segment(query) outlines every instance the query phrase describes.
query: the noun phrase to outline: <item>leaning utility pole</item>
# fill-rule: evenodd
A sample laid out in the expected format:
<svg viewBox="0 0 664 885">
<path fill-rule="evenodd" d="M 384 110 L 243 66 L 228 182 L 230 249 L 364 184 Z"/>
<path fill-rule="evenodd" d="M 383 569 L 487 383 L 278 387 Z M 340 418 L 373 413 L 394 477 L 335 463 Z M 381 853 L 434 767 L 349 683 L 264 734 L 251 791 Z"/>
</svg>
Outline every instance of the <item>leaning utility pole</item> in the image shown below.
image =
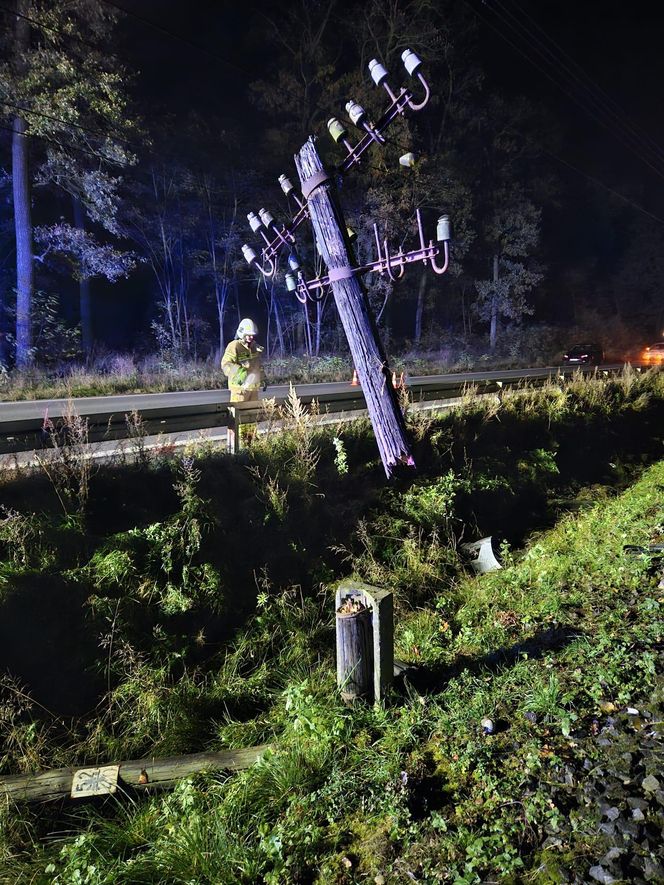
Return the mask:
<svg viewBox="0 0 664 885">
<path fill-rule="evenodd" d="M 334 298 L 366 400 L 382 461 L 389 476 L 394 466 L 400 463 L 414 466 L 404 420 L 392 382 L 392 377 L 369 305 L 365 289 L 357 275 L 349 246 L 342 233 L 346 228 L 330 178 L 324 169 L 315 147 L 311 137 L 294 158 L 321 256 L 325 264 Z"/>
<path fill-rule="evenodd" d="M 420 249 L 390 254 L 387 240 L 381 241 L 376 224 L 374 228 L 378 259 L 366 265 L 358 266 L 353 257 L 339 200 L 331 175 L 326 171 L 315 148 L 314 139 L 310 138 L 295 157 L 304 202 L 296 195 L 289 179 L 282 175 L 279 180 L 283 193 L 294 196 L 299 208 L 290 226 L 279 228 L 266 208 L 248 215 L 250 227 L 265 240 L 260 263 L 254 250 L 245 244 L 242 251 L 248 263 L 258 268 L 265 277 L 272 277 L 276 273 L 279 251 L 288 250 L 289 271 L 285 277 L 287 287 L 303 303 L 320 301 L 327 286 L 331 288 L 367 404 L 368 411 L 386 474 L 390 477 L 398 465 L 415 466 L 403 416 L 392 381 L 392 377 L 360 275 L 369 272 L 387 273 L 394 282 L 403 275 L 407 264 L 416 261 L 430 263 L 435 273 L 445 273 L 449 262 L 449 220 L 443 215 L 438 222 L 437 239 L 443 243 L 445 263 L 440 268 L 435 260 L 441 250 L 431 242 L 425 243 L 419 209 L 417 213 Z M 430 95 L 428 85 L 419 70 L 421 62 L 413 52 L 405 50 L 401 57 L 409 74 L 418 77 L 425 90 L 424 100 L 416 104 L 410 91 L 402 88 L 396 96 L 387 83 L 388 73 L 376 59 L 370 61 L 369 68 L 375 85 L 383 85 L 392 102 L 377 124 L 370 123 L 363 108 L 352 100 L 346 106 L 351 122 L 365 133 L 356 146 L 351 146 L 345 126 L 334 116 L 328 123 L 329 134 L 347 148 L 347 155 L 338 172 L 345 173 L 353 166 L 372 143 L 384 144 L 383 132 L 397 115 L 403 115 L 406 109 L 417 111 L 426 105 Z M 318 250 L 327 270 L 327 276 L 305 281 L 294 247 L 295 241 L 294 231 L 307 217 L 311 220 Z M 399 161 L 412 166 L 413 154 L 407 154 Z"/>
</svg>

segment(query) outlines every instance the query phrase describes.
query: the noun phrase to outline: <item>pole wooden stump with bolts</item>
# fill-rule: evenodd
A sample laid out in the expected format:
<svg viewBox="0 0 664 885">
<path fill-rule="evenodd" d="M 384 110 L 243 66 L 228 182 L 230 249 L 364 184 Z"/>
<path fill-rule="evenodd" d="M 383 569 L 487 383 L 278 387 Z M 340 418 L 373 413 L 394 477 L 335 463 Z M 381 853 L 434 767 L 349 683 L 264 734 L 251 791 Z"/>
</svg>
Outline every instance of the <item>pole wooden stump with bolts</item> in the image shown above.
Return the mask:
<svg viewBox="0 0 664 885">
<path fill-rule="evenodd" d="M 337 659 L 337 683 L 343 700 L 348 703 L 361 699 L 372 701 L 377 704 L 384 699 L 388 686 L 392 683 L 394 674 L 393 627 L 393 600 L 392 593 L 361 582 L 343 581 L 338 585 L 335 598 Z"/>
</svg>

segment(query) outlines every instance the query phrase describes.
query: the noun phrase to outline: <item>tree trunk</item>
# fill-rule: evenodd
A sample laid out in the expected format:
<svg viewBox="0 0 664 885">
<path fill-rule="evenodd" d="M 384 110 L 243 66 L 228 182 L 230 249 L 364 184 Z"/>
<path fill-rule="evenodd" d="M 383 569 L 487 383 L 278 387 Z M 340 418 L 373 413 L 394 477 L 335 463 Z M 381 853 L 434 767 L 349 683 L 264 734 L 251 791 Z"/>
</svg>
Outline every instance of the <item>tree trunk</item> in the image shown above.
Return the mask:
<svg viewBox="0 0 664 885">
<path fill-rule="evenodd" d="M 225 348 L 224 319 L 227 297 L 228 299 L 229 284 L 226 279 L 220 286 L 215 276 L 215 301 L 217 310 L 218 334 L 219 358 L 223 355 Z"/>
<path fill-rule="evenodd" d="M 8 365 L 9 350 L 7 336 L 8 329 L 7 322 L 7 307 L 6 290 L 3 286 L 0 290 L 0 375 L 4 369 L 7 369 Z"/>
<path fill-rule="evenodd" d="M 312 356 L 312 347 L 311 326 L 309 316 L 308 307 L 307 303 L 302 305 L 303 319 L 304 343 L 307 358 Z"/>
<path fill-rule="evenodd" d="M 495 350 L 497 335 L 498 305 L 497 284 L 499 280 L 499 257 L 497 254 L 493 256 L 493 274 L 494 290 L 492 294 L 491 305 L 490 328 L 490 351 Z"/>
<path fill-rule="evenodd" d="M 272 306 L 274 315 L 275 325 L 275 340 L 278 345 L 280 358 L 285 357 L 285 346 L 282 323 L 279 313 L 279 307 L 277 299 L 273 297 L 273 302 Z"/>
<path fill-rule="evenodd" d="M 92 324 L 92 311 L 90 289 L 90 280 L 86 277 L 82 277 L 79 282 L 79 297 L 82 346 L 87 361 L 90 358 L 94 344 Z M 83 207 L 80 201 L 77 197 L 72 197 L 75 228 L 84 232 L 85 228 L 85 217 Z"/>
<path fill-rule="evenodd" d="M 322 326 L 324 317 L 325 305 L 327 300 L 327 296 L 316 303 L 316 314 L 315 337 L 315 355 L 316 357 L 320 356 L 321 341 L 322 335 Z"/>
<path fill-rule="evenodd" d="M 209 198 L 208 197 L 209 248 L 212 265 L 212 272 L 214 284 L 215 301 L 217 313 L 218 327 L 219 359 L 224 353 L 225 345 L 223 323 L 226 297 L 228 289 L 228 283 L 226 278 L 220 286 L 217 265 L 216 247 L 214 225 Z"/>
<path fill-rule="evenodd" d="M 241 311 L 239 296 L 239 289 L 238 285 L 237 274 L 233 279 L 233 287 L 234 299 L 237 317 L 238 326 L 242 318 Z"/>
<path fill-rule="evenodd" d="M 415 317 L 414 342 L 416 345 L 420 345 L 422 334 L 422 324 L 424 308 L 425 297 L 428 279 L 425 271 L 421 273 L 419 284 Z"/>
<path fill-rule="evenodd" d="M 313 141 L 311 137 L 301 149 L 295 160 L 302 187 L 307 200 L 318 248 L 331 277 L 331 287 L 363 391 L 385 472 L 389 478 L 398 464 L 414 466 L 404 419 L 392 383 L 391 372 L 370 311 L 366 292 L 357 276 L 351 272 L 352 262 L 351 253 L 342 233 L 347 228 L 330 181 L 326 176 Z"/>
<path fill-rule="evenodd" d="M 16 365 L 20 368 L 27 367 L 32 361 L 32 319 L 31 315 L 34 284 L 33 243 L 29 174 L 28 139 L 25 134 L 26 124 L 22 117 L 16 116 L 13 123 L 12 146 L 12 170 L 14 217 L 16 248 Z M 15 65 L 19 74 L 24 68 L 30 40 L 29 22 L 26 17 L 29 13 L 29 0 L 17 0 L 15 30 Z"/>
</svg>

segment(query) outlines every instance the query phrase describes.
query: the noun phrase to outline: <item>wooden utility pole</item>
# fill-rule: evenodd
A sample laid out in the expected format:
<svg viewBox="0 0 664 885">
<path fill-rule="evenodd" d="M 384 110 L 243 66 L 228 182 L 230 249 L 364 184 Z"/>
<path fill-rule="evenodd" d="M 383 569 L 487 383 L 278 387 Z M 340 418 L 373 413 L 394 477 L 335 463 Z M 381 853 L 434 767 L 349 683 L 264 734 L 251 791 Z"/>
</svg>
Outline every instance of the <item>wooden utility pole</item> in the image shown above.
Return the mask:
<svg viewBox="0 0 664 885">
<path fill-rule="evenodd" d="M 46 801 L 70 797 L 75 799 L 98 795 L 115 793 L 117 789 L 125 790 L 129 787 L 141 792 L 172 787 L 180 779 L 201 771 L 222 770 L 235 771 L 251 767 L 266 751 L 269 745 L 261 745 L 252 747 L 222 752 L 209 752 L 180 756 L 122 761 L 114 765 L 98 766 L 92 765 L 85 768 L 67 768 L 0 777 L 0 798 L 4 801 Z"/>
<path fill-rule="evenodd" d="M 279 184 L 284 194 L 293 198 L 299 207 L 289 226 L 278 226 L 270 212 L 264 208 L 247 214 L 251 229 L 265 240 L 260 259 L 250 244 L 243 244 L 242 252 L 249 265 L 256 267 L 265 278 L 273 278 L 277 272 L 280 252 L 288 251 L 288 270 L 284 278 L 288 291 L 293 292 L 305 309 L 309 300 L 319 303 L 327 286 L 331 288 L 362 388 L 385 472 L 389 478 L 400 465 L 411 468 L 415 466 L 403 416 L 396 394 L 387 360 L 360 276 L 368 272 L 386 273 L 393 282 L 400 279 L 409 263 L 421 261 L 437 274 L 445 274 L 449 265 L 450 218 L 445 214 L 438 219 L 436 237 L 442 248 L 425 241 L 420 210 L 416 210 L 420 247 L 413 250 L 392 252 L 386 239 L 381 241 L 377 224 L 374 225 L 377 251 L 376 259 L 359 267 L 353 257 L 334 181 L 324 168 L 311 137 L 295 157 L 304 202 L 297 194 L 293 185 L 286 175 L 279 176 Z M 401 88 L 396 95 L 388 83 L 388 73 L 377 59 L 370 60 L 369 69 L 375 85 L 384 87 L 390 99 L 389 107 L 375 124 L 370 122 L 364 109 L 351 99 L 345 107 L 352 124 L 363 133 L 355 147 L 350 144 L 346 127 L 334 116 L 327 123 L 332 137 L 346 148 L 347 154 L 334 176 L 346 174 L 373 144 L 385 145 L 383 131 L 407 110 L 418 111 L 425 107 L 430 97 L 429 87 L 421 71 L 421 60 L 408 48 L 401 56 L 407 73 L 419 82 L 424 91 L 423 100 L 416 101 L 410 89 Z M 327 268 L 327 275 L 306 281 L 294 249 L 296 229 L 309 218 L 312 223 L 317 249 Z M 416 160 L 411 152 L 398 159 L 401 165 L 412 166 Z M 446 258 L 441 267 L 435 260 L 442 250 Z"/>
<path fill-rule="evenodd" d="M 332 291 L 366 401 L 369 414 L 386 474 L 389 478 L 399 464 L 415 467 L 404 419 L 392 382 L 392 376 L 368 302 L 366 290 L 354 270 L 357 266 L 352 258 L 346 234 L 346 226 L 332 180 L 326 172 L 315 146 L 312 136 L 294 157 L 303 192 L 306 199 L 319 252 L 326 265 Z"/>
</svg>

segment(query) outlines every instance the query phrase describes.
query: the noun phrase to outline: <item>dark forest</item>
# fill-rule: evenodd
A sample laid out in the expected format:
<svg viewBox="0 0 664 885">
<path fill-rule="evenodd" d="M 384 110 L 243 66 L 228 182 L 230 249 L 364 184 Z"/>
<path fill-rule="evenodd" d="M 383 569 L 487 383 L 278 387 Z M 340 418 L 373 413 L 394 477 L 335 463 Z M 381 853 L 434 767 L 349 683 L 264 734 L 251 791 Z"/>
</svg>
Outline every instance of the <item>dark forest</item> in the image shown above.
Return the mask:
<svg viewBox="0 0 664 885">
<path fill-rule="evenodd" d="M 586 8 L 590 23 L 554 15 L 551 3 L 534 12 L 515 4 L 335 2 L 253 3 L 238 11 L 233 4 L 124 3 L 90 0 L 59 4 L 20 0 L 2 10 L 0 177 L 0 361 L 4 367 L 61 369 L 65 364 L 112 365 L 111 354 L 174 363 L 217 359 L 244 313 L 261 325 L 269 357 L 335 354 L 346 350 L 332 298 L 304 306 L 286 289 L 282 272 L 265 283 L 242 259 L 241 245 L 252 240 L 246 214 L 265 206 L 280 220 L 293 214 L 277 183 L 278 175 L 294 176 L 293 155 L 312 133 L 331 169 L 342 155 L 325 128 L 331 115 L 347 120 L 344 107 L 351 97 L 378 116 L 384 95 L 369 78 L 367 62 L 378 57 L 397 83 L 408 78 L 399 57 L 406 47 L 418 52 L 433 92 L 425 113 L 400 119 L 385 145 L 376 145 L 344 185 L 341 196 L 360 262 L 374 249 L 374 222 L 396 250 L 416 238 L 415 211 L 419 209 L 429 230 L 443 211 L 452 218 L 451 272 L 439 279 L 417 265 L 397 284 L 382 276 L 365 279 L 382 338 L 391 352 L 509 356 L 514 360 L 554 360 L 573 338 L 598 340 L 617 360 L 634 356 L 664 328 L 660 149 L 650 92 L 658 72 L 647 19 L 626 21 L 617 3 Z M 302 246 L 311 275 L 317 271 L 314 244 Z M 415 160 L 409 168 L 398 161 L 409 152 Z"/>
</svg>

